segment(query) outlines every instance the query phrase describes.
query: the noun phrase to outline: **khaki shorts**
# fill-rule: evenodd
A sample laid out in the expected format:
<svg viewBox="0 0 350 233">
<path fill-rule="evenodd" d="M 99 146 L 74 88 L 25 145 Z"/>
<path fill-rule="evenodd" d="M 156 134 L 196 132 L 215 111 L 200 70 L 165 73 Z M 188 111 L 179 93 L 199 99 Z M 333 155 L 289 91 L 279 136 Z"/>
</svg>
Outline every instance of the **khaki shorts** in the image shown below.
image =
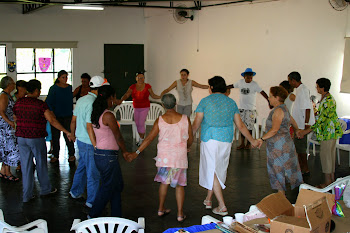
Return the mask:
<svg viewBox="0 0 350 233">
<path fill-rule="evenodd" d="M 300 154 L 304 154 L 306 153 L 307 143 L 307 136 L 302 137 L 304 138 L 299 139 L 296 137 L 294 138 L 294 142 L 296 150 L 297 153 Z"/>
</svg>

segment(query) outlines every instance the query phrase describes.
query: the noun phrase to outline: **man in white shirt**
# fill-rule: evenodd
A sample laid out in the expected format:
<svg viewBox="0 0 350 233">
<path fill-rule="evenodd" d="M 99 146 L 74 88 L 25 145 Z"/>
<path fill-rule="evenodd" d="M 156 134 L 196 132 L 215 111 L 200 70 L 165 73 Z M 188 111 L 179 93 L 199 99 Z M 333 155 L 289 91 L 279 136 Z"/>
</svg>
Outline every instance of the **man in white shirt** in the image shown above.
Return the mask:
<svg viewBox="0 0 350 233">
<path fill-rule="evenodd" d="M 239 107 L 241 118 L 244 123 L 251 134 L 255 124 L 257 115 L 256 108 L 256 93 L 261 93 L 268 102 L 268 96 L 254 80 L 253 82 L 253 76 L 257 75 L 251 68 L 247 68 L 241 75 L 244 79 L 240 80 L 233 85 L 227 86 L 230 88 L 240 88 L 240 103 Z M 241 145 L 236 148 L 239 149 L 250 149 L 250 144 L 247 139 L 247 145 L 245 145 L 245 138 L 241 133 Z"/>
<path fill-rule="evenodd" d="M 315 123 L 313 107 L 312 103 L 310 99 L 310 92 L 308 88 L 301 82 L 301 75 L 297 72 L 291 72 L 288 76 L 288 80 L 291 86 L 295 88 L 295 92 L 296 98 L 293 106 L 292 115 L 295 120 L 297 124 L 299 129 L 306 129 Z M 298 139 L 296 136 L 294 140 L 296 151 L 298 154 L 299 162 L 301 170 L 304 175 L 310 174 L 307 162 L 307 156 L 306 151 L 307 143 L 307 139 L 306 137 Z"/>
</svg>

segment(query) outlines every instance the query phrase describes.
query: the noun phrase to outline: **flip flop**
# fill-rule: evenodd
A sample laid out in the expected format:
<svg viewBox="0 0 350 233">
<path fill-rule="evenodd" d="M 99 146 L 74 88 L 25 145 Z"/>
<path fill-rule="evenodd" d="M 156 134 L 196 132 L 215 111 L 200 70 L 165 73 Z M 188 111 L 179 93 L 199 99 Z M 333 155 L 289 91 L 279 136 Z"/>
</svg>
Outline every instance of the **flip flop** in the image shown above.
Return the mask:
<svg viewBox="0 0 350 233">
<path fill-rule="evenodd" d="M 163 217 L 167 215 L 171 212 L 171 209 L 166 209 L 163 211 L 158 211 L 158 217 Z"/>
<path fill-rule="evenodd" d="M 186 217 L 186 215 L 182 215 L 184 216 L 177 216 L 177 220 L 179 223 L 183 223 L 185 221 Z"/>
</svg>

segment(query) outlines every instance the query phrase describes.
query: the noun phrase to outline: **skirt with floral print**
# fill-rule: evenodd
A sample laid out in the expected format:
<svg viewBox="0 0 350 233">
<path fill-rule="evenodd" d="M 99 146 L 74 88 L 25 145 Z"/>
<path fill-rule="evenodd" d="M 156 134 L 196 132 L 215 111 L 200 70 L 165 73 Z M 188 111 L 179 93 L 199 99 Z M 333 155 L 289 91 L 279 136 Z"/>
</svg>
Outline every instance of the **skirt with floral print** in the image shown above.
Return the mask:
<svg viewBox="0 0 350 233">
<path fill-rule="evenodd" d="M 163 184 L 170 184 L 171 187 L 175 188 L 177 185 L 182 186 L 187 186 L 187 169 L 176 168 L 166 167 L 157 167 L 158 171 L 156 175 L 154 180 Z"/>
</svg>

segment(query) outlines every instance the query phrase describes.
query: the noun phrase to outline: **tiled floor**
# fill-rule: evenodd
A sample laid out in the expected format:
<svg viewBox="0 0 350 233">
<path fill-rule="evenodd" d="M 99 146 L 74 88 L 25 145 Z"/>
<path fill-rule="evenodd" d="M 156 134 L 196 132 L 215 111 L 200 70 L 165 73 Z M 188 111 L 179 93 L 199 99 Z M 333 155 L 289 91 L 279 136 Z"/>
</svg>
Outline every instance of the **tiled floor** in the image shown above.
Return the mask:
<svg viewBox="0 0 350 233">
<path fill-rule="evenodd" d="M 172 227 L 183 227 L 200 224 L 202 216 L 208 214 L 220 218 L 204 208 L 202 203 L 207 191 L 198 185 L 199 145 L 196 140 L 189 154 L 188 185 L 186 189 L 185 207 L 186 221 L 180 225 L 176 220 L 176 205 L 174 189 L 169 188 L 166 205 L 173 210 L 169 215 L 163 218 L 157 217 L 158 199 L 158 183 L 153 181 L 156 171 L 155 163 L 153 159 L 156 154 L 156 139 L 134 162 L 128 163 L 120 159 L 125 185 L 122 195 L 123 211 L 124 217 L 136 221 L 138 217 L 143 216 L 146 220 L 146 232 L 157 233 Z M 58 188 L 58 192 L 55 196 L 47 198 L 38 197 L 29 203 L 22 204 L 22 183 L 0 182 L 0 208 L 4 211 L 5 221 L 12 225 L 21 225 L 40 218 L 48 220 L 49 233 L 69 232 L 73 219 L 77 218 L 86 219 L 83 204 L 70 199 L 68 195 L 76 167 L 69 167 L 67 160 L 67 152 L 62 150 L 59 166 L 53 166 L 49 164 L 49 175 L 53 186 Z M 256 204 L 264 197 L 272 192 L 267 175 L 266 162 L 266 148 L 236 151 L 236 141 L 233 144 L 226 182 L 227 187 L 223 192 L 230 216 L 237 212 L 247 212 L 250 205 Z M 323 178 L 321 173 L 319 156 L 310 156 L 309 165 L 312 175 L 304 178 L 305 182 L 314 185 L 319 184 Z M 343 151 L 341 155 L 341 164 L 336 170 L 336 177 L 350 176 L 349 159 L 348 153 Z M 131 128 L 123 125 L 122 132 L 129 150 L 135 150 L 136 146 L 132 139 Z M 294 204 L 298 190 L 287 190 L 287 197 Z M 37 180 L 35 188 L 39 189 Z M 216 201 L 212 204 L 216 207 Z M 105 213 L 108 214 L 108 208 Z"/>
</svg>

